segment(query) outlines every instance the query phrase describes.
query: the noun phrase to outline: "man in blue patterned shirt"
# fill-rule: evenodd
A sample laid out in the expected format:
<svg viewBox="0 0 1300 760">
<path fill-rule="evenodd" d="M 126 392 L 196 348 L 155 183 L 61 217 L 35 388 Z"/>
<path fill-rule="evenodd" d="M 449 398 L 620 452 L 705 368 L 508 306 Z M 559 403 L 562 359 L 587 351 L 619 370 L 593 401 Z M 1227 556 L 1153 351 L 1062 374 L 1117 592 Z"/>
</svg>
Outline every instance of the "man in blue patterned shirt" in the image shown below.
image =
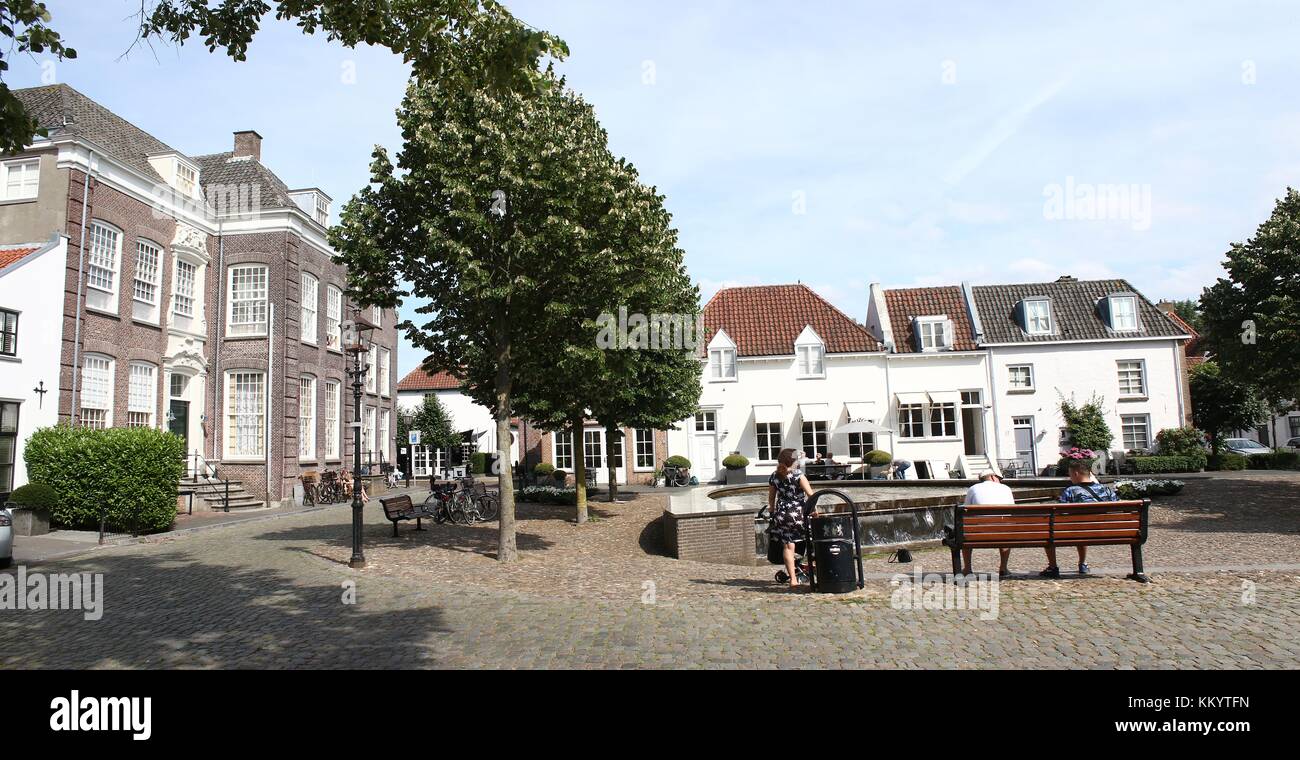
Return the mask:
<svg viewBox="0 0 1300 760">
<path fill-rule="evenodd" d="M 1068 467 L 1068 474 L 1072 485 L 1065 488 L 1059 498 L 1060 503 L 1110 502 L 1118 500 L 1114 491 L 1107 486 L 1096 481 L 1091 469 L 1091 462 L 1087 460 L 1073 460 Z M 1059 578 L 1060 574 L 1054 547 L 1049 546 L 1045 549 L 1049 566 L 1039 574 L 1044 577 Z M 1079 574 L 1089 574 L 1089 567 L 1086 562 L 1087 547 L 1082 545 L 1077 547 L 1079 559 Z"/>
</svg>

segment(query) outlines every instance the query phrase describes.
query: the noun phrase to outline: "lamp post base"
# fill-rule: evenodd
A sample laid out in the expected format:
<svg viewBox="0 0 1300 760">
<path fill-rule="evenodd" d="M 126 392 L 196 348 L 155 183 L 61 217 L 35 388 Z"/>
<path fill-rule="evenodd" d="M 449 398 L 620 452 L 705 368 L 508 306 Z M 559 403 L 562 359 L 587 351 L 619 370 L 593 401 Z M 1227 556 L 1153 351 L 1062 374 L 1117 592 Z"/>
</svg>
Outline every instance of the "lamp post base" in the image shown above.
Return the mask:
<svg viewBox="0 0 1300 760">
<path fill-rule="evenodd" d="M 354 557 L 349 560 L 348 566 L 353 569 L 362 569 L 366 567 L 366 560 L 362 557 Z"/>
</svg>

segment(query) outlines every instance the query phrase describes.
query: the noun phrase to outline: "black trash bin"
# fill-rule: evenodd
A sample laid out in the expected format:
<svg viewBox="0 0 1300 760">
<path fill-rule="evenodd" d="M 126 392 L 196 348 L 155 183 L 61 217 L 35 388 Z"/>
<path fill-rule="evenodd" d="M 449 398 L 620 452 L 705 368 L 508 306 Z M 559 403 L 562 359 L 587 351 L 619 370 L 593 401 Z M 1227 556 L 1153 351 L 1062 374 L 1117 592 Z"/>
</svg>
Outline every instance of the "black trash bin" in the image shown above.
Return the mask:
<svg viewBox="0 0 1300 760">
<path fill-rule="evenodd" d="M 824 593 L 849 593 L 857 586 L 856 557 L 853 526 L 854 516 L 849 513 L 829 513 L 816 515 L 811 521 L 811 536 L 813 544 L 815 575 L 814 591 Z"/>
</svg>

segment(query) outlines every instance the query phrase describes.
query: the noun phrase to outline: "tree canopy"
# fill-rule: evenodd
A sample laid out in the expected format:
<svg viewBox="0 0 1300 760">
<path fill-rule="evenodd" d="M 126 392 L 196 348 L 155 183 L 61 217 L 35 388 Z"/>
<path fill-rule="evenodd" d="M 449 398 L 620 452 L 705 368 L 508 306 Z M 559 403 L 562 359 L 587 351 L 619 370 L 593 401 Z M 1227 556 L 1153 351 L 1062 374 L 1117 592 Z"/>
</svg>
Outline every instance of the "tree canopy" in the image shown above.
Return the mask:
<svg viewBox="0 0 1300 760">
<path fill-rule="evenodd" d="M 410 431 L 421 431 L 421 445 L 439 449 L 450 449 L 460 445 L 461 441 L 459 433 L 455 429 L 449 413 L 436 395 L 431 393 L 425 395 L 421 404 L 412 408 L 399 409 L 397 429 L 399 439 L 405 441 Z"/>
<path fill-rule="evenodd" d="M 30 0 L 0 0 L 0 37 L 10 41 L 10 45 L 0 45 L 0 155 L 19 151 L 31 144 L 35 135 L 46 136 L 45 132 L 3 81 L 3 74 L 10 68 L 5 56 L 15 52 L 33 54 L 48 53 L 58 59 L 76 59 L 76 50 L 65 46 L 61 37 L 50 25 L 51 15 L 43 3 Z"/>
<path fill-rule="evenodd" d="M 1196 428 L 1204 431 L 1209 440 L 1212 452 L 1217 455 L 1223 439 L 1230 436 L 1232 432 L 1251 428 L 1266 419 L 1268 411 L 1266 404 L 1255 387 L 1250 384 L 1239 381 L 1223 372 L 1217 361 L 1208 361 L 1192 368 L 1189 377 L 1193 419 Z"/>
<path fill-rule="evenodd" d="M 1300 294 L 1300 193 L 1287 187 L 1286 195 L 1277 201 L 1270 217 L 1258 227 L 1255 235 L 1248 242 L 1232 244 L 1224 264 L 1228 274 L 1203 292 L 1201 301 L 1206 339 L 1222 374 L 1240 383 L 1256 385 L 1269 402 L 1292 402 L 1300 398 Z"/>
</svg>

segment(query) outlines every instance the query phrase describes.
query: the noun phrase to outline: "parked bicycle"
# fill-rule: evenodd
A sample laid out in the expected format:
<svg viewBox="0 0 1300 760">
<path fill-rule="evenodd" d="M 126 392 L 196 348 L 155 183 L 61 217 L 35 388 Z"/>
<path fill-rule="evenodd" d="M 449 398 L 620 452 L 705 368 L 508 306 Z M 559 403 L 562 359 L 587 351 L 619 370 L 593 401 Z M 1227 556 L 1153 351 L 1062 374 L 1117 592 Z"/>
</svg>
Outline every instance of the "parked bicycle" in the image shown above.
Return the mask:
<svg viewBox="0 0 1300 760">
<path fill-rule="evenodd" d="M 496 495 L 488 492 L 485 486 L 470 476 L 453 482 L 437 483 L 432 484 L 430 493 L 424 502 L 426 510 L 430 512 L 437 523 L 450 522 L 454 524 L 467 525 L 494 520 L 499 515 L 499 503 Z"/>
<path fill-rule="evenodd" d="M 685 487 L 689 482 L 689 472 L 684 468 L 671 465 L 663 465 L 664 482 L 666 486 Z"/>
</svg>

